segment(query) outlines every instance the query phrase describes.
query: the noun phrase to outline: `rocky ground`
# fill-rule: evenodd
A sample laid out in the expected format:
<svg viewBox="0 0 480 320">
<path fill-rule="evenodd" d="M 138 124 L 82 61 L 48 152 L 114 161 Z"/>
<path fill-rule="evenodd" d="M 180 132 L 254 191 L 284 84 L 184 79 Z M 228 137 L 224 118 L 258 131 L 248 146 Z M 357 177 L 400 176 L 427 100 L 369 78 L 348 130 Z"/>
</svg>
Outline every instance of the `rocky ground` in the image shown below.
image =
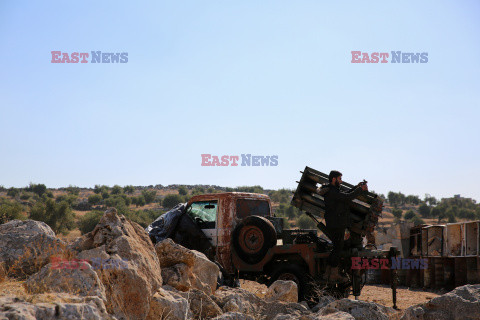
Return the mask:
<svg viewBox="0 0 480 320">
<path fill-rule="evenodd" d="M 325 296 L 311 309 L 305 302 L 298 303 L 296 283 L 289 281 L 277 281 L 268 288 L 252 282 L 242 281 L 241 288 L 217 287 L 218 267 L 201 253 L 187 249 L 168 239 L 153 245 L 143 228 L 110 209 L 105 214 L 93 231 L 68 243 L 60 240 L 46 224 L 32 220 L 22 221 L 14 220 L 0 226 L 0 319 L 170 319 L 174 320 L 195 319 L 261 319 L 272 320 L 295 319 L 309 320 L 318 319 L 425 319 L 480 319 L 480 285 L 467 285 L 442 295 L 412 291 L 405 288 L 399 290 L 398 298 L 400 311 L 391 309 L 391 294 L 389 288 L 382 286 L 367 286 L 362 293 L 361 301 L 346 299 L 338 300 Z M 51 255 L 63 260 L 52 260 Z"/>
</svg>

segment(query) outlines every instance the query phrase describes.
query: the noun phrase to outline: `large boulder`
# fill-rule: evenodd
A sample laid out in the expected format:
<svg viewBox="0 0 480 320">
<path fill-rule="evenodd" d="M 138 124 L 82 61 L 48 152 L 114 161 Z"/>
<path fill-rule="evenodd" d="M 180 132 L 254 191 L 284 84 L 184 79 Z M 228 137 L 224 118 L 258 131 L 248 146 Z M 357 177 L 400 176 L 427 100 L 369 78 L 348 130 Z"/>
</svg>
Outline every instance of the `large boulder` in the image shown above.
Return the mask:
<svg viewBox="0 0 480 320">
<path fill-rule="evenodd" d="M 50 257 L 63 254 L 65 250 L 65 243 L 55 237 L 55 234 L 49 226 L 43 222 L 31 220 L 13 220 L 1 225 L 0 226 L 0 263 L 10 276 L 25 277 L 39 271 L 45 265 L 50 262 Z"/>
<path fill-rule="evenodd" d="M 457 288 L 450 292 L 438 297 L 432 299 L 428 302 L 409 307 L 405 312 L 401 320 L 448 320 L 467 320 L 480 319 L 480 285 L 466 285 Z"/>
<path fill-rule="evenodd" d="M 215 293 L 214 298 L 216 303 L 221 307 L 224 312 L 238 312 L 253 316 L 255 318 L 261 317 L 263 319 L 269 320 L 273 319 L 280 314 L 287 314 L 291 316 L 291 318 L 300 317 L 311 314 L 310 310 L 305 306 L 298 303 L 275 301 L 268 302 L 258 297 L 254 294 L 243 289 L 236 288 L 220 287 Z"/>
<path fill-rule="evenodd" d="M 265 297 L 266 301 L 273 301 L 294 302 L 298 302 L 298 289 L 297 284 L 293 281 L 289 281 L 277 280 L 269 287 Z"/>
<path fill-rule="evenodd" d="M 393 308 L 387 307 L 377 304 L 373 302 L 368 302 L 364 301 L 354 300 L 344 298 L 344 299 L 334 301 L 329 304 L 318 312 L 317 315 L 322 316 L 329 315 L 336 312 L 340 311 L 349 313 L 357 320 L 388 320 L 393 315 L 397 313 Z"/>
<path fill-rule="evenodd" d="M 169 291 L 162 288 L 154 295 L 150 305 L 150 310 L 148 315 L 146 319 L 149 320 L 165 319 L 174 320 L 181 320 L 192 319 L 192 313 L 190 309 L 188 300 L 184 298 L 179 294 L 171 290 Z"/>
<path fill-rule="evenodd" d="M 222 314 L 223 312 L 222 310 L 212 298 L 204 292 L 200 290 L 196 289 L 191 289 L 190 291 L 186 292 L 179 291 L 172 287 L 168 286 L 162 287 L 166 290 L 174 292 L 186 299 L 188 302 L 189 307 L 195 319 L 208 319 L 213 318 Z"/>
<path fill-rule="evenodd" d="M 209 295 L 214 293 L 217 285 L 217 281 L 220 271 L 218 266 L 207 258 L 203 253 L 194 250 L 190 250 L 176 243 L 170 239 L 165 239 L 154 246 L 162 268 L 162 275 L 164 279 L 164 284 L 169 285 L 181 291 L 187 291 L 192 288 L 200 290 Z"/>
<path fill-rule="evenodd" d="M 255 318 L 249 315 L 237 312 L 228 312 L 214 318 L 212 319 L 215 320 L 255 320 Z"/>
<path fill-rule="evenodd" d="M 106 305 L 108 312 L 122 319 L 145 319 L 150 310 L 150 303 L 154 295 L 162 285 L 162 280 L 160 264 L 152 243 L 144 229 L 137 224 L 128 220 L 122 215 L 117 215 L 116 209 L 112 208 L 107 210 L 93 231 L 76 240 L 71 248 L 79 253 L 76 257 L 87 259 L 106 259 L 114 261 L 122 261 L 122 266 L 113 268 L 100 265 L 95 269 L 105 288 L 107 301 Z"/>
<path fill-rule="evenodd" d="M 0 297 L 0 319 L 36 320 L 78 319 L 93 320 L 113 319 L 106 311 L 105 307 L 102 300 L 98 298 L 94 298 L 90 297 L 82 298 L 71 296 L 65 301 L 58 301 L 46 303 L 33 303 L 14 297 Z"/>
<path fill-rule="evenodd" d="M 52 263 L 45 266 L 37 273 L 29 277 L 27 281 L 25 281 L 24 285 L 27 291 L 34 294 L 49 292 L 63 292 L 70 293 L 82 296 L 97 296 L 106 302 L 105 289 L 97 274 L 88 263 L 84 263 L 81 268 L 69 269 L 52 269 Z"/>
</svg>

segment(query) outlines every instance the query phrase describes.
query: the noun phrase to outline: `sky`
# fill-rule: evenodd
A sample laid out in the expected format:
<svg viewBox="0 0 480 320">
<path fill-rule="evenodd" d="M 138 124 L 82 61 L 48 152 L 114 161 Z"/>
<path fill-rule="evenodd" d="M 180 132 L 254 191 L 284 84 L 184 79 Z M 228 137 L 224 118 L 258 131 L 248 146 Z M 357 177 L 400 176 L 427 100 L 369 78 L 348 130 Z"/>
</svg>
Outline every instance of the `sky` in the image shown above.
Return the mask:
<svg viewBox="0 0 480 320">
<path fill-rule="evenodd" d="M 480 200 L 480 147 L 480 58 L 480 2 L 474 1 L 331 2 L 309 1 L 140 1 L 133 2 L 99 1 L 64 2 L 10 1 L 2 0 L 0 8 L 0 185 L 22 187 L 31 183 L 45 183 L 48 187 L 110 185 L 201 184 L 227 186 L 260 185 L 267 189 L 295 188 L 305 165 L 326 173 L 334 169 L 343 172 L 343 180 L 352 183 L 367 179 L 370 189 L 380 193 L 395 191 L 423 196 L 427 193 L 440 198 L 458 194 Z M 428 63 L 351 63 L 352 51 L 428 53 Z M 278 155 L 278 166 L 202 166 L 201 154 L 240 156 L 245 153 L 260 156 Z M 81 52 L 128 53 L 128 63 L 51 63 L 52 51 Z"/>
</svg>

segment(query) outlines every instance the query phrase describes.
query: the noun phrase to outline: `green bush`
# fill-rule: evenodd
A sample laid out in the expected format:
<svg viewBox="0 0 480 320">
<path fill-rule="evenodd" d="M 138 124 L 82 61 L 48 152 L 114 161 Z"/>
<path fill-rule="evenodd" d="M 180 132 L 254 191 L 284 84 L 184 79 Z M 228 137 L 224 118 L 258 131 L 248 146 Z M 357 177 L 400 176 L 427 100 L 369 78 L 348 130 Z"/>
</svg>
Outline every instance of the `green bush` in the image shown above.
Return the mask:
<svg viewBox="0 0 480 320">
<path fill-rule="evenodd" d="M 149 204 L 153 202 L 154 202 L 156 195 L 156 190 L 144 190 L 143 189 L 142 194 L 144 198 L 146 203 Z"/>
<path fill-rule="evenodd" d="M 184 186 L 182 186 L 178 188 L 178 191 L 180 195 L 184 195 L 183 196 L 188 194 L 188 191 L 186 187 Z"/>
<path fill-rule="evenodd" d="M 76 186 L 68 185 L 70 186 L 66 188 L 66 191 L 71 194 L 76 195 L 78 196 L 80 192 L 80 188 Z"/>
<path fill-rule="evenodd" d="M 413 210 L 409 210 L 405 213 L 404 217 L 407 221 L 408 220 L 412 219 L 416 215 L 414 211 Z"/>
<path fill-rule="evenodd" d="M 71 207 L 78 199 L 78 196 L 77 196 L 73 194 L 64 194 L 59 196 L 54 200 L 58 203 L 62 202 L 66 201 Z"/>
<path fill-rule="evenodd" d="M 396 208 L 395 207 L 392 211 L 392 215 L 393 214 L 395 218 L 400 219 L 401 219 L 403 211 L 403 210 Z"/>
<path fill-rule="evenodd" d="M 46 222 L 52 229 L 56 233 L 65 233 L 69 230 L 71 230 L 75 227 L 74 218 L 74 214 L 68 202 L 67 201 L 63 201 L 57 204 L 53 199 L 47 199 L 38 202 L 31 208 L 30 215 L 30 219 Z"/>
<path fill-rule="evenodd" d="M 410 219 L 414 224 L 416 226 L 423 224 L 425 224 L 424 220 L 417 215 L 416 215 L 411 219 Z"/>
<path fill-rule="evenodd" d="M 107 199 L 111 196 L 110 195 L 108 191 L 104 191 L 101 193 L 102 199 Z"/>
<path fill-rule="evenodd" d="M 127 187 L 126 185 L 123 189 L 125 193 L 129 194 L 133 194 L 135 192 L 135 188 L 133 186 L 129 185 Z"/>
<path fill-rule="evenodd" d="M 296 223 L 297 225 L 300 229 L 315 229 L 316 227 L 316 225 L 314 221 L 306 215 L 304 214 L 303 214 L 297 219 Z"/>
<path fill-rule="evenodd" d="M 117 195 L 123 193 L 123 189 L 122 187 L 118 185 L 114 185 L 111 192 L 112 195 Z"/>
<path fill-rule="evenodd" d="M 12 187 L 10 188 L 9 188 L 7 192 L 7 196 L 14 198 L 20 193 L 20 190 L 16 188 Z"/>
<path fill-rule="evenodd" d="M 14 201 L 11 201 L 3 200 L 1 201 L 0 202 L 0 224 L 2 224 L 14 219 L 24 220 L 25 216 L 22 214 L 23 210 L 23 206 L 18 203 Z"/>
<path fill-rule="evenodd" d="M 105 192 L 109 193 L 109 187 L 104 185 L 95 185 L 94 189 L 94 193 L 99 194 L 103 194 Z"/>
<path fill-rule="evenodd" d="M 132 221 L 137 223 L 143 227 L 144 228 L 145 228 L 151 223 L 159 216 L 164 212 L 160 212 L 152 210 L 129 210 L 125 215 L 126 217 Z"/>
<path fill-rule="evenodd" d="M 103 215 L 103 212 L 99 211 L 90 211 L 85 214 L 85 216 L 81 217 L 78 222 L 77 225 L 82 234 L 84 234 L 93 231 L 93 230 L 98 223 L 100 219 Z"/>
<path fill-rule="evenodd" d="M 88 203 L 92 205 L 96 205 L 100 204 L 102 200 L 103 200 L 101 195 L 99 194 L 93 194 L 88 197 Z"/>
<path fill-rule="evenodd" d="M 183 197 L 178 194 L 168 194 L 170 195 L 166 195 L 162 202 L 163 203 L 163 207 L 167 209 L 171 209 L 172 208 L 183 201 L 184 200 Z"/>
<path fill-rule="evenodd" d="M 146 203 L 145 199 L 143 195 L 141 195 L 137 197 L 132 197 L 132 204 L 136 205 L 136 207 L 140 207 L 145 205 Z"/>
<path fill-rule="evenodd" d="M 28 200 L 31 196 L 32 195 L 26 192 L 22 192 L 20 195 L 20 199 L 23 200 Z"/>
<path fill-rule="evenodd" d="M 25 189 L 26 191 L 30 191 L 36 194 L 40 197 L 47 191 L 47 189 L 46 185 L 42 184 L 34 184 L 30 183 L 30 185 L 26 188 Z"/>
</svg>

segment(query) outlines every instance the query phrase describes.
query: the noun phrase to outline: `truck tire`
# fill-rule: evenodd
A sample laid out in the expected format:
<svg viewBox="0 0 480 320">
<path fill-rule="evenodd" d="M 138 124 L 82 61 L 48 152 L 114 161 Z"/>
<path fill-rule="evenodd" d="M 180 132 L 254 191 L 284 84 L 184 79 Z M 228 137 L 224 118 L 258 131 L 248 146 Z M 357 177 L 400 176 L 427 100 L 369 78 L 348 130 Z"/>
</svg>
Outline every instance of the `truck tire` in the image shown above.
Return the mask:
<svg viewBox="0 0 480 320">
<path fill-rule="evenodd" d="M 248 216 L 237 225 L 233 231 L 232 236 L 232 243 L 235 251 L 240 258 L 245 262 L 249 264 L 255 264 L 261 261 L 265 256 L 268 250 L 276 244 L 277 237 L 275 229 L 272 223 L 264 217 L 256 216 Z"/>
<path fill-rule="evenodd" d="M 289 280 L 293 281 L 297 284 L 298 290 L 298 301 L 302 301 L 310 298 L 311 289 L 312 287 L 311 282 L 314 280 L 310 277 L 307 269 L 295 264 L 280 264 L 275 267 L 272 272 L 270 281 L 269 286 L 274 282 L 278 280 L 282 280 L 286 281 Z"/>
</svg>

